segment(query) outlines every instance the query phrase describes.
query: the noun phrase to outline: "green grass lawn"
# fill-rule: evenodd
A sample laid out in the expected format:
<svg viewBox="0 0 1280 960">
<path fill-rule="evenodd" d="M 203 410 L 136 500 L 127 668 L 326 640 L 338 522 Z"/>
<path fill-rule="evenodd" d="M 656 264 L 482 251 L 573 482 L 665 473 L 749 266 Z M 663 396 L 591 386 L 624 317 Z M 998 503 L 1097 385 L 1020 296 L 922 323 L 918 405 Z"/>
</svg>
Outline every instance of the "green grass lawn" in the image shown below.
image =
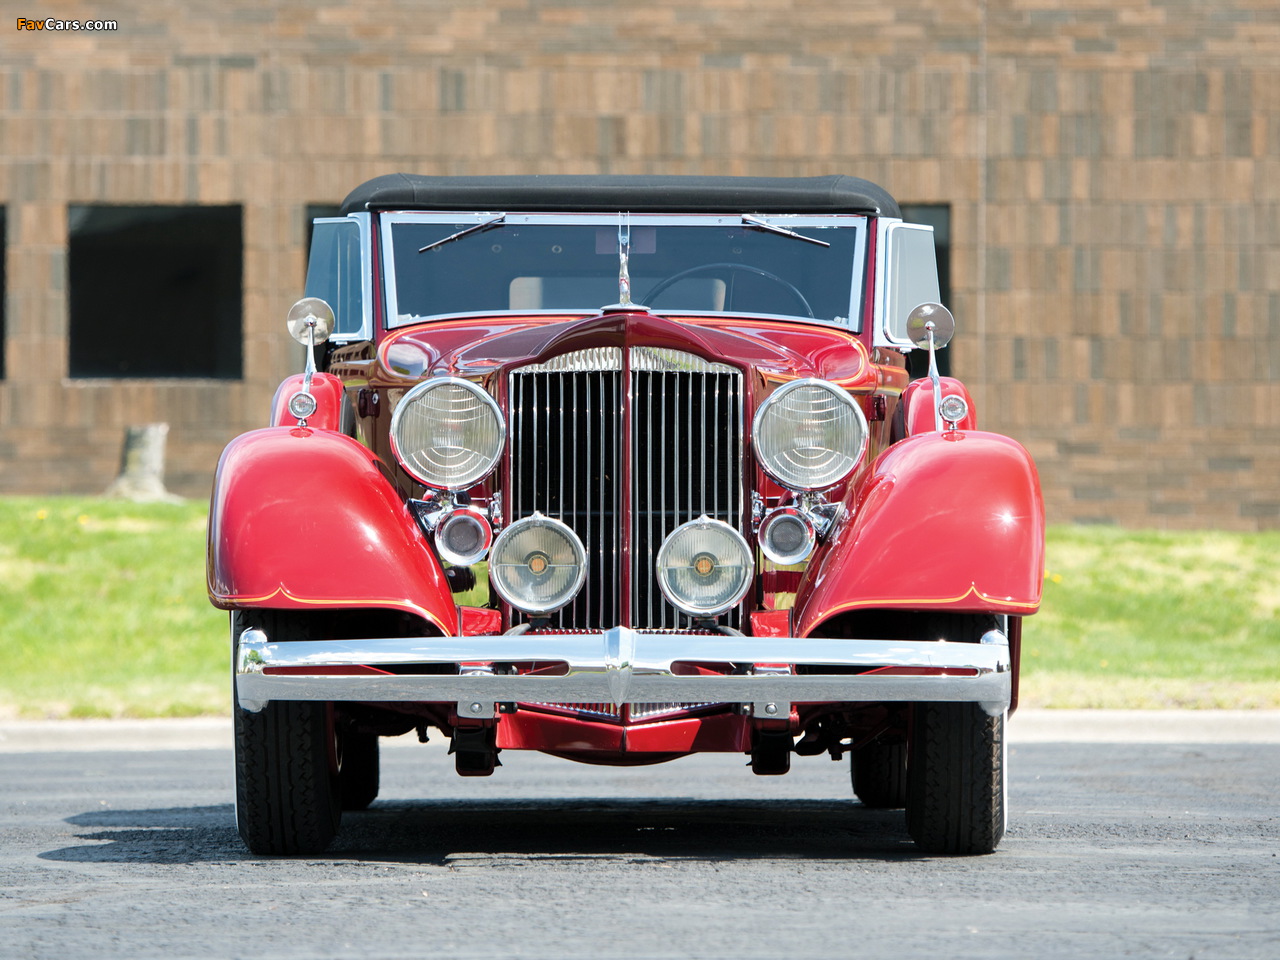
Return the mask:
<svg viewBox="0 0 1280 960">
<path fill-rule="evenodd" d="M 229 684 L 226 616 L 209 605 L 204 587 L 204 535 L 207 506 L 204 502 L 144 505 L 98 499 L 0 498 L 0 609 L 5 627 L 0 639 L 4 668 L 0 675 L 0 717 L 184 716 L 227 711 Z"/>
<path fill-rule="evenodd" d="M 1108 527 L 1056 527 L 1049 531 L 1042 611 L 1024 623 L 1022 690 L 1027 704 L 1061 707 L 1280 707 L 1280 532 L 1255 533 L 1126 531 Z"/>
<path fill-rule="evenodd" d="M 140 505 L 94 498 L 0 498 L 0 613 L 6 626 L 0 637 L 0 718 L 172 716 L 225 713 L 229 697 L 226 615 L 208 605 L 204 583 L 205 504 Z M 1059 707 L 1280 707 L 1280 534 L 1164 533 L 1089 527 L 1051 529 L 1043 610 L 1025 623 L 1022 693 L 1024 705 Z"/>
</svg>

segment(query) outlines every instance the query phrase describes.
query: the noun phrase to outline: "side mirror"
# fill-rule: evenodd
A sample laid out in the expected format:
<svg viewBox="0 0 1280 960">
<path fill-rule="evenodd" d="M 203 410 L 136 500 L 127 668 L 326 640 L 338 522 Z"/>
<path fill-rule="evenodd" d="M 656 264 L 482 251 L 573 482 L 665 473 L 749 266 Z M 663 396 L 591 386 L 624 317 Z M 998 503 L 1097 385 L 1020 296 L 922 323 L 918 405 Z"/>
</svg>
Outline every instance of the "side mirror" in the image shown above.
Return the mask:
<svg viewBox="0 0 1280 960">
<path fill-rule="evenodd" d="M 326 342 L 333 330 L 335 321 L 334 311 L 327 302 L 319 298 L 311 297 L 299 300 L 290 309 L 287 318 L 287 327 L 291 336 L 304 346 L 312 346 Z"/>
<path fill-rule="evenodd" d="M 942 408 L 941 384 L 936 361 L 936 351 L 946 346 L 955 333 L 955 320 L 950 311 L 939 303 L 926 302 L 918 305 L 909 312 L 907 323 L 908 334 L 913 343 L 929 352 L 929 369 L 928 374 L 933 386 L 933 393 L 936 429 L 942 432 L 944 419 Z"/>
<path fill-rule="evenodd" d="M 918 348 L 926 349 L 931 346 L 935 349 L 941 349 L 947 346 L 955 332 L 955 320 L 950 311 L 940 303 L 922 303 L 913 308 L 907 318 L 907 332 L 910 339 Z"/>
<path fill-rule="evenodd" d="M 311 392 L 311 383 L 316 370 L 314 347 L 327 341 L 333 330 L 335 319 L 334 312 L 327 302 L 319 298 L 303 298 L 294 304 L 287 316 L 287 327 L 292 337 L 307 348 L 302 390 L 289 399 L 288 408 L 293 416 L 297 417 L 301 427 L 305 427 L 307 419 L 316 411 L 317 403 Z"/>
</svg>

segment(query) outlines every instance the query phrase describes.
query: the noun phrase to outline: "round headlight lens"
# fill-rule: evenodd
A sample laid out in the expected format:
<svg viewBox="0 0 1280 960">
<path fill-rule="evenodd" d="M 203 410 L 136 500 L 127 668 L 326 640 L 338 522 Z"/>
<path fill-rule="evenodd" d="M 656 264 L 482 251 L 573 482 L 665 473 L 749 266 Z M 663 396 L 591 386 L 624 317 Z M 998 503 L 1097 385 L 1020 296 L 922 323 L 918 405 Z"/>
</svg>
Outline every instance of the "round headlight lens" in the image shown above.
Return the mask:
<svg viewBox="0 0 1280 960">
<path fill-rule="evenodd" d="M 793 507 L 782 507 L 770 513 L 761 524 L 758 536 L 759 545 L 765 556 L 774 563 L 783 566 L 801 563 L 810 556 L 814 548 L 816 536 L 814 526 L 803 513 Z"/>
<path fill-rule="evenodd" d="M 854 470 L 865 451 L 868 435 L 866 420 L 859 406 L 845 391 L 834 384 L 819 379 L 803 379 L 788 384 L 774 391 L 757 412 L 753 428 L 755 452 L 765 470 L 784 487 L 799 490 L 821 490 L 840 482 Z"/>
<path fill-rule="evenodd" d="M 498 406 L 484 390 L 469 381 L 455 378 L 437 378 L 421 383 L 408 392 L 397 406 L 391 422 L 390 435 L 393 452 L 407 471 L 427 486 L 439 489 L 457 490 L 469 487 L 487 476 L 498 462 L 503 443 L 504 423 Z"/>
<path fill-rule="evenodd" d="M 561 521 L 537 513 L 510 524 L 494 541 L 489 562 L 490 584 L 507 603 L 529 614 L 552 613 L 569 603 L 582 587 L 586 572 L 586 554 L 582 543 L 572 529 Z"/>
<path fill-rule="evenodd" d="M 751 549 L 740 533 L 724 522 L 704 516 L 680 526 L 667 537 L 659 549 L 656 562 L 658 584 L 667 600 L 684 613 L 700 617 L 716 616 L 737 605 L 749 589 L 754 571 Z"/>
</svg>

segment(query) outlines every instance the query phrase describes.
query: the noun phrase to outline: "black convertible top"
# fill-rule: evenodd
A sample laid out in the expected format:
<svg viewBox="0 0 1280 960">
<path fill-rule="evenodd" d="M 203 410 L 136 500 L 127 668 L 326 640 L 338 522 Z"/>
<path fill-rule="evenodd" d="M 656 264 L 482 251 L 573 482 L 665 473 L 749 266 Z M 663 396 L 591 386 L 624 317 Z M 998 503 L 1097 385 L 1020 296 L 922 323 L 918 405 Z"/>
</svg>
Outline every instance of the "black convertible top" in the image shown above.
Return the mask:
<svg viewBox="0 0 1280 960">
<path fill-rule="evenodd" d="M 866 180 L 842 175 L 803 178 L 687 176 L 555 175 L 442 177 L 392 173 L 374 178 L 355 188 L 343 202 L 342 213 L 383 210 L 447 210 L 593 212 L 816 214 L 846 213 L 900 218 L 899 205 L 884 189 Z"/>
</svg>

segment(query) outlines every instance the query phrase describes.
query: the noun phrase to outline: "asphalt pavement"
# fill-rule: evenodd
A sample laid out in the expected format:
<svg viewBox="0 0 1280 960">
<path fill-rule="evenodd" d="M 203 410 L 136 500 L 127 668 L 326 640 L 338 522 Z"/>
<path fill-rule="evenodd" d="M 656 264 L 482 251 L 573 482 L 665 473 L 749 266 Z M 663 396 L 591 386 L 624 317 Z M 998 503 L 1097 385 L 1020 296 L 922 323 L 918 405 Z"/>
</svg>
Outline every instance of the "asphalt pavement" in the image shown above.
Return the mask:
<svg viewBox="0 0 1280 960">
<path fill-rule="evenodd" d="M 1010 743 L 1280 743 L 1280 710 L 1063 710 L 1023 709 L 1012 718 L 1008 727 Z M 149 719 L 18 721 L 0 722 L 0 753 L 56 751 L 151 750 L 232 748 L 230 717 L 203 717 L 186 719 Z M 384 747 L 410 746 L 417 743 L 413 736 L 382 740 Z"/>
<path fill-rule="evenodd" d="M 1280 956 L 1280 727 L 1275 714 L 1038 714 L 1028 710 L 1010 724 L 1010 830 L 996 855 L 970 858 L 922 857 L 907 837 L 901 812 L 864 809 L 852 799 L 847 763 L 803 757 L 787 777 L 754 777 L 738 755 L 707 755 L 641 768 L 589 767 L 533 753 L 507 752 L 493 778 L 458 779 L 444 738 L 387 740 L 382 793 L 368 811 L 345 815 L 338 838 L 323 856 L 297 858 L 254 857 L 236 836 L 228 720 L 65 722 L 0 726 L 0 960 L 177 960 L 340 958 L 626 958 L 772 960 L 781 957 L 1003 958 L 1273 960 Z"/>
</svg>

